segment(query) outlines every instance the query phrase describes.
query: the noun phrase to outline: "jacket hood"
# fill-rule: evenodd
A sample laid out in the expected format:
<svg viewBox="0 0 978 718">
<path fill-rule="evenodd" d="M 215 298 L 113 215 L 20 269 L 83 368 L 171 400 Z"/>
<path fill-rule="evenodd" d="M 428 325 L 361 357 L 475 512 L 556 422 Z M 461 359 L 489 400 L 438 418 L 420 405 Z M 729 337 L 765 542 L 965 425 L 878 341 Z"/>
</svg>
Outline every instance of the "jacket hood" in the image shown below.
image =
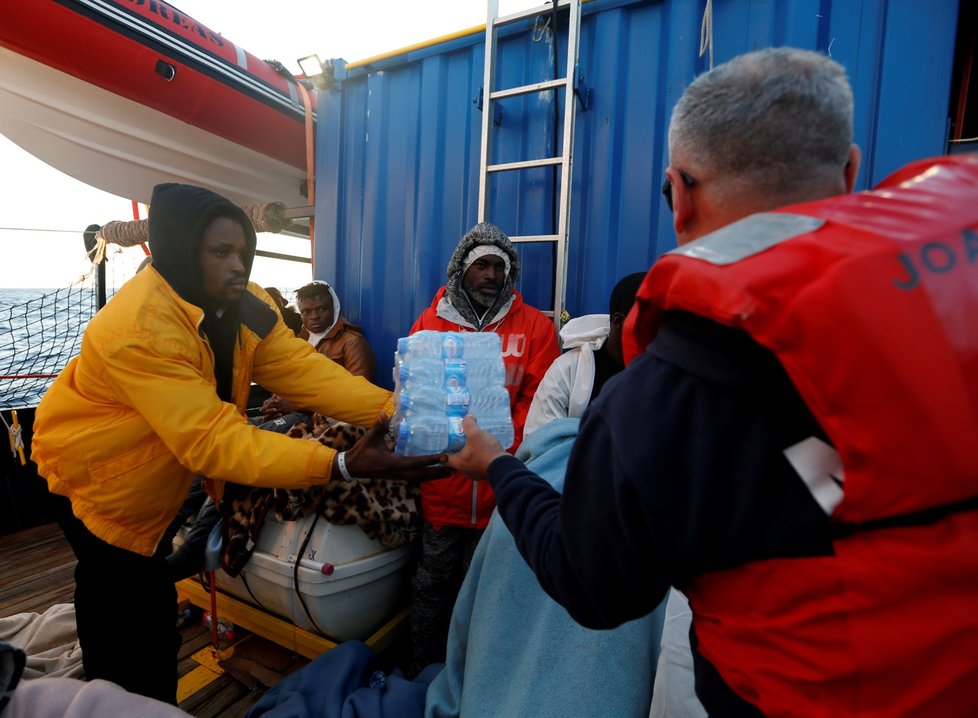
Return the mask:
<svg viewBox="0 0 978 718">
<path fill-rule="evenodd" d="M 593 351 L 599 350 L 608 338 L 610 331 L 610 314 L 592 314 L 572 318 L 564 324 L 559 333 L 562 349 L 567 350 L 588 344 Z"/>
<path fill-rule="evenodd" d="M 325 334 L 329 336 L 331 332 L 345 321 L 342 317 L 340 299 L 334 288 L 328 283 L 324 283 L 333 303 L 333 321 L 327 329 Z"/>
<path fill-rule="evenodd" d="M 238 222 L 243 228 L 246 241 L 245 264 L 249 277 L 256 249 L 256 233 L 250 220 L 243 210 L 229 200 L 207 189 L 190 185 L 169 183 L 157 185 L 153 190 L 148 219 L 148 239 L 153 266 L 183 299 L 204 309 L 208 300 L 204 292 L 199 266 L 199 251 L 202 235 L 210 223 L 218 217 L 228 217 Z"/>
</svg>

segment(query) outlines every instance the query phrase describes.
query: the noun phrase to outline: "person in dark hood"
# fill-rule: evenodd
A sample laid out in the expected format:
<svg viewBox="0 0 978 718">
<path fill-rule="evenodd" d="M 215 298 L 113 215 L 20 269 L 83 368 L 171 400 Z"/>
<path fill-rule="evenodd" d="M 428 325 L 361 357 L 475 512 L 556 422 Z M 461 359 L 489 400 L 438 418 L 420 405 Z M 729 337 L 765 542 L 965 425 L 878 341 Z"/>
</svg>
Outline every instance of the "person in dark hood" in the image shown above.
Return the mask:
<svg viewBox="0 0 978 718">
<path fill-rule="evenodd" d="M 275 287 L 264 287 L 265 291 L 272 297 L 278 307 L 287 326 L 297 335 L 302 331 L 302 321 L 299 313 L 289 306 L 279 289 Z"/>
<path fill-rule="evenodd" d="M 478 223 L 463 235 L 452 255 L 447 268 L 448 280 L 412 327 L 411 333 L 423 330 L 473 332 L 494 332 L 500 335 L 515 436 L 512 452 L 520 445 L 527 413 L 538 385 L 559 351 L 554 324 L 542 312 L 524 303 L 521 294 L 514 289 L 520 270 L 519 256 L 506 234 L 492 223 Z M 459 473 L 446 479 L 425 484 L 421 488 L 424 522 L 421 558 L 413 582 L 411 625 L 412 655 L 408 671 L 415 674 L 428 664 L 444 661 L 448 624 L 454 600 L 477 543 L 494 507 L 494 497 L 487 482 L 474 482 Z"/>
<path fill-rule="evenodd" d="M 204 188 L 166 183 L 155 188 L 149 215 L 149 242 L 154 261 L 125 285 L 87 326 L 80 351 L 50 387 L 37 410 L 32 452 L 40 473 L 47 481 L 63 530 L 78 559 L 75 575 L 75 609 L 86 677 L 109 679 L 130 691 L 172 703 L 176 702 L 176 592 L 164 557 L 156 551 L 198 474 L 207 493 L 219 500 L 226 482 L 277 488 L 300 488 L 358 477 L 435 478 L 448 472 L 426 467 L 439 457 L 397 458 L 384 445 L 388 418 L 394 409 L 391 393 L 351 374 L 293 335 L 263 289 L 248 281 L 255 252 L 255 231 L 245 214 L 231 202 Z M 244 411 L 252 379 L 296 403 L 356 425 L 374 427 L 347 453 L 255 428 L 245 418 Z M 135 626 L 139 634 L 138 660 L 134 660 L 131 639 Z"/>
<path fill-rule="evenodd" d="M 174 184 L 163 184 L 154 189 L 149 220 L 149 245 L 154 267 L 180 297 L 204 311 L 202 329 L 214 353 L 218 395 L 225 401 L 230 401 L 233 344 L 240 324 L 240 302 L 246 293 L 257 242 L 253 225 L 242 210 L 219 195 L 203 188 Z"/>
</svg>

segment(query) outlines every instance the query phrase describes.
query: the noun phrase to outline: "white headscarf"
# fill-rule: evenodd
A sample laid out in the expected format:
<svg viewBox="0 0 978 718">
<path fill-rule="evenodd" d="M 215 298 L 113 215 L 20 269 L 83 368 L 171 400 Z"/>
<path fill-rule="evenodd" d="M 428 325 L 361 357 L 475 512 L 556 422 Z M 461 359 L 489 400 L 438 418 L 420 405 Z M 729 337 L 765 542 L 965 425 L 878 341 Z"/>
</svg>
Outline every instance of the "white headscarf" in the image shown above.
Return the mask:
<svg viewBox="0 0 978 718">
<path fill-rule="evenodd" d="M 491 255 L 499 257 L 503 259 L 505 267 L 505 277 L 509 275 L 511 264 L 508 254 L 498 247 L 494 245 L 477 245 L 471 249 L 463 261 L 462 266 L 462 274 L 463 276 L 470 266 L 479 258 L 487 255 Z"/>
</svg>

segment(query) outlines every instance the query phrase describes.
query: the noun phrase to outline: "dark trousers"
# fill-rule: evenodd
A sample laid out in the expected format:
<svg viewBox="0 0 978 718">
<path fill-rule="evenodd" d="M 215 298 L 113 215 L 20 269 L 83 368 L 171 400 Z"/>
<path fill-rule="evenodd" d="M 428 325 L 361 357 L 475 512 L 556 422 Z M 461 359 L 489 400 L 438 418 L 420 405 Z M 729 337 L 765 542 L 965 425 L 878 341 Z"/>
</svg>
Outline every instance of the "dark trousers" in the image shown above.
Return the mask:
<svg viewBox="0 0 978 718">
<path fill-rule="evenodd" d="M 165 560 L 160 557 L 148 557 L 115 547 L 96 537 L 73 514 L 69 500 L 59 496 L 54 498 L 59 523 L 77 559 L 74 600 L 78 635 L 83 657 L 83 665 L 87 680 L 102 679 L 111 681 L 132 692 L 176 705 L 177 655 L 182 640 L 176 629 L 176 591 Z"/>
<path fill-rule="evenodd" d="M 421 555 L 412 583 L 412 592 L 410 622 L 411 634 L 411 659 L 405 670 L 409 678 L 415 676 L 428 665 L 445 661 L 449 625 L 456 598 L 482 533 L 483 529 L 446 526 L 437 531 L 428 522 L 424 522 Z"/>
</svg>

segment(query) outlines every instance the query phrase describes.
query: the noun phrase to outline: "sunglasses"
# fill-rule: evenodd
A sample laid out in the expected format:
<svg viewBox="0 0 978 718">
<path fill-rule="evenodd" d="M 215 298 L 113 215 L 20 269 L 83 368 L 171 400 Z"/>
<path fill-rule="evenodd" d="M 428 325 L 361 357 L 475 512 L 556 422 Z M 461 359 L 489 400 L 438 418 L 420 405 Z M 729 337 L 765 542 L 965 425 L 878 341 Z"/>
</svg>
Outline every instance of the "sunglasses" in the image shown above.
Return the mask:
<svg viewBox="0 0 978 718">
<path fill-rule="evenodd" d="M 673 212 L 672 181 L 667 176 L 663 183 L 661 190 L 670 212 Z M 695 179 L 683 170 L 679 169 L 678 171 L 684 183 L 688 187 L 692 187 L 695 183 Z"/>
</svg>

